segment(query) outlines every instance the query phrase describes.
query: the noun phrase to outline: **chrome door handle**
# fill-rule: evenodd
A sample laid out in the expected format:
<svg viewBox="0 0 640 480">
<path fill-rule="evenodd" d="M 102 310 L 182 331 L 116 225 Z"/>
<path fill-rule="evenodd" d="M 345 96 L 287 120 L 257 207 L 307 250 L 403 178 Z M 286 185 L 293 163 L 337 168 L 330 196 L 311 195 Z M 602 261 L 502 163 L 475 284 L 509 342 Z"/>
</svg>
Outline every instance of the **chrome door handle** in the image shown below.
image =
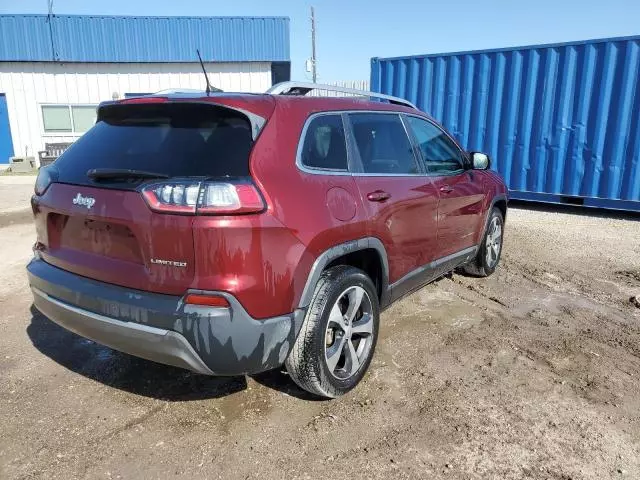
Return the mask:
<svg viewBox="0 0 640 480">
<path fill-rule="evenodd" d="M 454 190 L 453 189 L 451 186 L 447 185 L 444 185 L 438 190 L 443 193 L 450 193 Z"/>
<path fill-rule="evenodd" d="M 389 199 L 391 196 L 389 193 L 381 190 L 377 190 L 368 194 L 367 193 L 367 198 L 369 201 L 378 202 L 383 202 Z"/>
</svg>

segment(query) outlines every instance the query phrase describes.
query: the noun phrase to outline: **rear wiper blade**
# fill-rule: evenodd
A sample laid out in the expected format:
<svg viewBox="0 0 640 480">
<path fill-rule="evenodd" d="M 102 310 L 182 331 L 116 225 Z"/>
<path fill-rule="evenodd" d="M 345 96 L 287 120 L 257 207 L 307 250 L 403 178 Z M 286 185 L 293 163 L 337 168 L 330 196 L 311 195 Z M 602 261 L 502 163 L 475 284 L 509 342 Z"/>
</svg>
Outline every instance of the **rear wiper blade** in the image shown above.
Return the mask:
<svg viewBox="0 0 640 480">
<path fill-rule="evenodd" d="M 95 169 L 91 169 L 87 171 L 87 176 L 92 179 L 96 180 L 109 179 L 157 179 L 155 178 L 162 179 L 170 178 L 170 176 L 165 174 L 154 172 L 130 169 L 104 168 L 97 168 Z"/>
</svg>

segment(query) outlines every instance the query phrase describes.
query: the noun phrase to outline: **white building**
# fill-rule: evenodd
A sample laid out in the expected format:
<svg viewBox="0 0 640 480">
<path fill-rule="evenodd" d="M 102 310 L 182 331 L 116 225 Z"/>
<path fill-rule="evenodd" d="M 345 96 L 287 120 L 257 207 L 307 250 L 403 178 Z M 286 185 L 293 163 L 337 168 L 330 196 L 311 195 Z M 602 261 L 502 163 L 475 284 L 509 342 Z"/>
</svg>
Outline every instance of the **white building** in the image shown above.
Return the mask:
<svg viewBox="0 0 640 480">
<path fill-rule="evenodd" d="M 73 142 L 95 122 L 96 106 L 102 101 L 141 95 L 172 88 L 204 89 L 205 81 L 195 50 L 200 50 L 213 86 L 229 91 L 263 92 L 274 83 L 289 80 L 289 22 L 287 18 L 183 17 L 106 17 L 26 15 L 0 15 L 0 29 L 4 41 L 0 43 L 0 164 L 8 163 L 10 156 L 38 157 L 38 152 L 46 150 L 48 145 Z"/>
</svg>

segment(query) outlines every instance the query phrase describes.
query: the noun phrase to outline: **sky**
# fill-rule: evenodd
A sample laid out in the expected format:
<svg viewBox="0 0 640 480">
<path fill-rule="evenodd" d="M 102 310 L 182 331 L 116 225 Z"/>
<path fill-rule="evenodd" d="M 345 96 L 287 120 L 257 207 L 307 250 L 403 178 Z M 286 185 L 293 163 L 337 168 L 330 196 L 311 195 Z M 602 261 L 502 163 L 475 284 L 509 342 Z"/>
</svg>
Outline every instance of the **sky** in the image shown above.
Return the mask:
<svg viewBox="0 0 640 480">
<path fill-rule="evenodd" d="M 311 53 L 310 6 L 314 5 L 316 13 L 318 81 L 369 80 L 371 57 L 384 57 L 472 50 L 580 40 L 640 34 L 640 0 L 412 0 L 223 0 L 54 0 L 54 14 L 227 16 L 285 16 L 290 17 L 292 80 L 310 80 L 310 74 L 305 71 L 305 62 Z M 0 0 L 0 13 L 47 13 L 47 0 Z"/>
</svg>

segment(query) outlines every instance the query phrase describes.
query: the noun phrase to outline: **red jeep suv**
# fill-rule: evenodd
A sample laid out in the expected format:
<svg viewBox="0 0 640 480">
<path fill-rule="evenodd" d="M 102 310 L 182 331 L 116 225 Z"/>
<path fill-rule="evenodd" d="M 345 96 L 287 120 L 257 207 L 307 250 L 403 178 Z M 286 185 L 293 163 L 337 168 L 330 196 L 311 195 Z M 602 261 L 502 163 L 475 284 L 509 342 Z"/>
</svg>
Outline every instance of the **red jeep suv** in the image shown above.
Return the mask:
<svg viewBox="0 0 640 480">
<path fill-rule="evenodd" d="M 250 374 L 285 366 L 293 380 L 304 389 L 321 396 L 336 397 L 350 390 L 363 378 L 375 351 L 381 310 L 410 292 L 459 267 L 479 276 L 490 275 L 499 263 L 508 192 L 484 154 L 467 152 L 433 120 L 403 99 L 360 91 L 366 98 L 307 97 L 311 88 L 336 88 L 289 82 L 262 94 L 172 92 L 100 104 L 96 125 L 38 175 L 32 205 L 37 232 L 34 258 L 27 267 L 36 308 L 50 319 L 77 334 L 126 353 L 210 375 Z"/>
</svg>

